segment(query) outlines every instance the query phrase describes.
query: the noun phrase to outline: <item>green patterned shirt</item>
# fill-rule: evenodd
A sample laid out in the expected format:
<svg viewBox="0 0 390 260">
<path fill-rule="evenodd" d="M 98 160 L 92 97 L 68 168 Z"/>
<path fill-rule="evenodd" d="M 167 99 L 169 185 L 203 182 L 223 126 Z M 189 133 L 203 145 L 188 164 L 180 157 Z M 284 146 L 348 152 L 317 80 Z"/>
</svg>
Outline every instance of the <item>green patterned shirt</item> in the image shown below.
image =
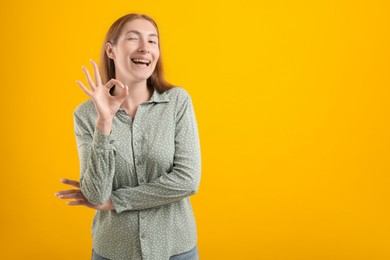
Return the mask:
<svg viewBox="0 0 390 260">
<path fill-rule="evenodd" d="M 197 123 L 191 97 L 185 89 L 180 87 L 174 87 L 160 94 L 155 88 L 150 100 L 139 105 L 135 117 L 131 117 L 123 110 L 119 109 L 113 120 L 112 130 L 109 135 L 105 135 L 95 128 L 97 113 L 92 100 L 81 103 L 74 111 L 74 127 L 80 162 L 80 185 L 82 193 L 93 204 L 104 204 L 110 197 L 116 210 L 106 211 L 97 210 L 92 223 L 93 248 L 97 254 L 110 259 L 137 260 L 168 260 L 170 256 L 189 251 L 197 244 L 196 224 L 189 197 L 198 191 L 201 173 L 201 155 Z"/>
</svg>

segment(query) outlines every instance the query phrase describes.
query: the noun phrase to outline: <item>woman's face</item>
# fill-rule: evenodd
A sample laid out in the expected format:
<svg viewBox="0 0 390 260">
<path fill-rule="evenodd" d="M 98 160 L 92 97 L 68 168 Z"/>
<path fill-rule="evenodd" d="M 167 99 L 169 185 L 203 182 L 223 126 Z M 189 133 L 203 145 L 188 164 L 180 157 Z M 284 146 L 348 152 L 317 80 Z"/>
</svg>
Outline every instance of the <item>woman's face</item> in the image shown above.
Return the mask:
<svg viewBox="0 0 390 260">
<path fill-rule="evenodd" d="M 153 73 L 160 55 L 157 32 L 152 23 L 144 19 L 136 19 L 127 23 L 123 26 L 121 34 L 115 46 L 112 46 L 107 49 L 112 49 L 109 57 L 114 59 L 116 76 L 117 80 L 130 81 L 143 81 L 149 78 Z"/>
</svg>

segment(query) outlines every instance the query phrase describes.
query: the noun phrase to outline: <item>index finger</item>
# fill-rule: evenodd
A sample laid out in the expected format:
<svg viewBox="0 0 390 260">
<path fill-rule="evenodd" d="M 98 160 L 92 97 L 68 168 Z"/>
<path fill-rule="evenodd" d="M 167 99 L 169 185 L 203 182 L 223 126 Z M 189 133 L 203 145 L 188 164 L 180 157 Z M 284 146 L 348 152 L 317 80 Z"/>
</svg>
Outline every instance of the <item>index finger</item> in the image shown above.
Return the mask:
<svg viewBox="0 0 390 260">
<path fill-rule="evenodd" d="M 115 85 L 122 88 L 126 88 L 124 84 L 120 81 L 113 78 L 109 80 L 105 85 L 105 87 L 109 89 Z"/>
<path fill-rule="evenodd" d="M 94 69 L 95 83 L 97 85 L 102 84 L 99 70 L 97 65 L 93 59 L 90 59 L 90 60 L 92 64 Z"/>
<path fill-rule="evenodd" d="M 80 185 L 78 181 L 68 179 L 62 178 L 61 181 L 62 183 L 70 185 L 75 187 L 80 188 Z"/>
</svg>

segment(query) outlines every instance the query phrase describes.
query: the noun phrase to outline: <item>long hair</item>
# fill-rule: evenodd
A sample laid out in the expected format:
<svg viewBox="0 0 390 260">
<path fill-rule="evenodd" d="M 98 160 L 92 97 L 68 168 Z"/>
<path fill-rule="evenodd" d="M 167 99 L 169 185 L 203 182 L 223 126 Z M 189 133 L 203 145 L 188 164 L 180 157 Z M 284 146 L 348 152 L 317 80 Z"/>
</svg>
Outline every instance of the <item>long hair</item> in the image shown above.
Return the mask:
<svg viewBox="0 0 390 260">
<path fill-rule="evenodd" d="M 109 58 L 106 52 L 106 47 L 107 41 L 114 45 L 117 44 L 118 39 L 122 31 L 123 26 L 127 23 L 135 19 L 144 19 L 152 23 L 156 29 L 158 37 L 158 46 L 160 50 L 160 55 L 156 65 L 155 69 L 152 74 L 147 80 L 147 86 L 150 88 L 156 88 L 157 91 L 161 93 L 175 86 L 166 81 L 164 77 L 164 73 L 163 68 L 161 51 L 160 44 L 158 27 L 155 21 L 150 17 L 144 14 L 131 13 L 121 17 L 112 24 L 107 33 L 103 44 L 101 52 L 100 67 L 100 71 L 102 83 L 105 84 L 109 80 L 115 77 L 115 65 L 113 60 Z M 111 91 L 112 94 L 113 87 Z"/>
</svg>

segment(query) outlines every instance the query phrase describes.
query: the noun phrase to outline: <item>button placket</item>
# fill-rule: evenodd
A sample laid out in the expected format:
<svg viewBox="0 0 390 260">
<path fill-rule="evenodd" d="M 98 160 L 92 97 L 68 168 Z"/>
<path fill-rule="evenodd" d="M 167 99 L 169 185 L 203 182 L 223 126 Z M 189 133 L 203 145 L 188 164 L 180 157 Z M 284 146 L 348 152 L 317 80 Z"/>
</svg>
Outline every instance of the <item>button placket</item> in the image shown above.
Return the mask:
<svg viewBox="0 0 390 260">
<path fill-rule="evenodd" d="M 138 137 L 139 137 L 138 131 L 140 127 L 138 121 L 141 115 L 141 106 L 139 106 L 138 110 L 135 117 L 134 118 L 132 126 L 132 134 L 133 146 L 134 166 L 137 169 L 136 172 L 138 179 L 138 183 L 141 184 L 145 183 L 145 179 L 142 175 L 140 171 L 138 169 L 142 164 L 140 157 L 141 157 L 141 142 Z"/>
<path fill-rule="evenodd" d="M 138 158 L 137 160 L 136 166 L 137 164 L 137 166 L 141 166 L 142 164 L 142 163 Z"/>
<path fill-rule="evenodd" d="M 148 241 L 146 238 L 146 224 L 143 220 L 146 218 L 142 212 L 139 212 L 139 219 L 143 221 L 141 221 L 140 222 L 140 233 L 141 247 L 141 251 L 144 259 L 148 259 L 147 257 L 148 245 Z"/>
</svg>

